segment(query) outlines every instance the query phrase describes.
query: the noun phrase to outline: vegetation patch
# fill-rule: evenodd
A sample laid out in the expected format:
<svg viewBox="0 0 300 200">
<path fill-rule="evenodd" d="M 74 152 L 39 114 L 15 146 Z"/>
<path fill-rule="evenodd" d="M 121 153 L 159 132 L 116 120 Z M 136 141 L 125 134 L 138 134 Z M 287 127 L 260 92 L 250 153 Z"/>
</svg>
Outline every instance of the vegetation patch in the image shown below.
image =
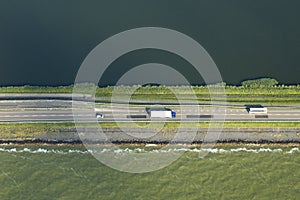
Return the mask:
<svg viewBox="0 0 300 200">
<path fill-rule="evenodd" d="M 16 123 L 11 124 L 0 124 L 0 140 L 32 140 L 37 138 L 41 138 L 45 136 L 50 137 L 56 137 L 57 136 L 61 138 L 68 136 L 68 132 L 74 132 L 76 128 L 74 123 L 22 123 L 24 124 Z M 221 123 L 198 122 L 200 123 L 190 122 L 185 122 L 181 123 L 177 122 L 168 122 L 162 125 L 161 123 L 157 122 L 151 124 L 151 128 L 152 128 L 166 135 L 170 133 L 176 132 L 178 128 L 198 128 L 221 127 L 222 125 Z M 294 122 L 225 122 L 223 125 L 223 128 L 300 128 L 300 123 Z M 99 123 L 100 128 L 140 128 L 144 126 L 149 125 L 145 122 L 132 123 L 128 122 L 118 123 L 108 122 L 103 122 Z M 90 127 L 88 128 L 98 127 L 99 124 L 95 124 L 84 123 L 82 124 L 78 124 L 77 127 Z M 279 135 L 274 135 L 274 137 L 279 137 Z"/>
<path fill-rule="evenodd" d="M 240 86 L 232 85 L 228 85 L 225 83 L 221 83 L 213 85 L 183 86 L 172 86 L 152 85 L 140 86 L 142 85 L 124 86 L 115 86 L 99 87 L 92 84 L 85 83 L 76 85 L 76 92 L 80 93 L 89 94 L 92 88 L 96 91 L 95 96 L 103 99 L 103 101 L 110 102 L 106 99 L 110 99 L 114 92 L 114 98 L 128 98 L 129 94 L 132 100 L 153 100 L 177 102 L 177 96 L 183 101 L 191 101 L 196 100 L 202 102 L 217 101 L 224 102 L 222 101 L 241 103 L 254 103 L 277 104 L 291 104 L 300 103 L 300 85 L 279 85 L 277 80 L 270 78 L 260 78 L 262 79 L 249 80 L 243 81 Z M 73 92 L 73 85 L 68 86 L 50 87 L 29 86 L 0 87 L 0 93 L 65 93 L 69 94 Z M 224 96 L 222 91 L 225 87 L 226 99 Z M 210 98 L 212 94 L 213 99 Z"/>
</svg>

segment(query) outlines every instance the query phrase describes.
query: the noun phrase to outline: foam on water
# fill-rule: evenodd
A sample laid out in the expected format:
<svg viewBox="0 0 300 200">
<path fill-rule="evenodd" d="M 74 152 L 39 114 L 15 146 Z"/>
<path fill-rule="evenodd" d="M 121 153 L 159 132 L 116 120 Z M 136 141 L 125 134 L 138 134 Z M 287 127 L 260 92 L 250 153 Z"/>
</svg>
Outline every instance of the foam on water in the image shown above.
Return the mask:
<svg viewBox="0 0 300 200">
<path fill-rule="evenodd" d="M 80 153 L 84 154 L 87 153 L 91 153 L 91 151 L 87 150 L 86 151 L 78 150 L 74 149 L 74 150 L 71 149 L 63 151 L 64 150 L 47 149 L 39 148 L 34 150 L 27 148 L 22 149 L 10 148 L 0 148 L 0 152 L 18 153 L 33 153 L 31 154 L 40 153 L 48 153 L 61 154 L 76 153 Z"/>
<path fill-rule="evenodd" d="M 285 153 L 288 153 L 290 154 L 296 152 L 300 152 L 299 148 L 293 148 L 289 151 Z"/>
<path fill-rule="evenodd" d="M 148 150 L 141 148 L 137 148 L 131 149 L 127 148 L 123 149 L 114 149 L 106 148 L 100 149 L 99 147 L 99 151 L 95 150 L 88 150 L 68 149 L 64 150 L 48 149 L 43 148 L 33 149 L 25 148 L 21 149 L 13 148 L 0 148 L 0 152 L 17 153 L 30 153 L 34 154 L 38 153 L 51 154 L 72 154 L 76 153 L 77 154 L 100 153 L 107 153 L 107 152 L 119 154 L 122 153 L 143 153 L 147 152 L 152 153 L 158 153 L 181 152 L 198 152 L 196 153 L 205 152 L 217 154 L 233 153 L 240 152 L 254 153 L 269 152 L 281 152 L 289 154 L 298 153 L 300 152 L 299 148 L 294 147 L 296 148 L 286 149 L 285 151 L 280 148 L 273 149 L 269 148 L 259 148 L 255 149 L 247 148 L 233 148 L 229 149 L 215 148 L 178 148 L 160 149 L 156 149 Z"/>
</svg>

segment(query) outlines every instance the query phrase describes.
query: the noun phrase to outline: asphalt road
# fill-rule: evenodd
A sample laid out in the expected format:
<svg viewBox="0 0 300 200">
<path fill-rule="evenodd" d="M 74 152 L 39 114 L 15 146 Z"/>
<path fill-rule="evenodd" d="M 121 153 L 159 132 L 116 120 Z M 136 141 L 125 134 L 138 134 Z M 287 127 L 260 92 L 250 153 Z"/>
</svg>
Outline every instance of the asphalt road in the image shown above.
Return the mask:
<svg viewBox="0 0 300 200">
<path fill-rule="evenodd" d="M 274 107 L 268 108 L 268 115 L 259 115 L 249 114 L 243 106 L 233 106 L 231 105 L 227 107 L 221 106 L 216 107 L 208 106 L 204 106 L 186 105 L 181 107 L 172 105 L 166 107 L 173 109 L 177 114 L 176 119 L 161 119 L 163 121 L 186 121 L 190 122 L 205 121 L 211 121 L 209 120 L 219 121 L 225 118 L 226 121 L 295 121 L 300 122 L 300 109 L 293 107 Z M 0 122 L 72 122 L 74 121 L 72 109 L 72 101 L 54 100 L 23 100 L 3 101 L 0 101 Z M 148 121 L 150 120 L 146 113 L 145 106 L 131 106 L 127 108 L 123 105 L 97 104 L 96 108 L 96 112 L 106 115 L 103 119 L 98 119 L 98 121 Z M 76 112 L 76 118 L 82 122 L 88 122 L 95 121 L 95 113 L 90 113 L 83 110 Z M 83 107 L 87 104 L 83 102 L 77 102 Z M 155 119 L 155 121 L 159 121 L 160 119 Z"/>
</svg>

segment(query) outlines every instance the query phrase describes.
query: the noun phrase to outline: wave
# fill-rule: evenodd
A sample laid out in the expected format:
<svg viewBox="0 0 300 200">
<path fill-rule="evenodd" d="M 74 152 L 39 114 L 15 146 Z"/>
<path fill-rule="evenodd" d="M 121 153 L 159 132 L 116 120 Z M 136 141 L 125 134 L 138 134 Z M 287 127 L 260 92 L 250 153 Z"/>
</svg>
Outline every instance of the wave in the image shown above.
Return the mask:
<svg viewBox="0 0 300 200">
<path fill-rule="evenodd" d="M 276 153 L 280 152 L 288 154 L 292 154 L 298 152 L 300 152 L 299 148 L 293 148 L 285 150 L 278 148 L 277 149 L 265 148 L 252 149 L 248 148 L 234 148 L 230 149 L 214 148 L 177 148 L 161 149 L 157 149 L 147 150 L 143 148 L 136 148 L 132 149 L 126 148 L 126 149 L 104 148 L 99 148 L 99 150 L 87 150 L 69 149 L 65 150 L 49 149 L 40 148 L 36 149 L 25 148 L 21 149 L 13 148 L 0 148 L 0 152 L 17 153 L 30 153 L 35 154 L 39 153 L 48 154 L 79 154 L 102 153 L 107 153 L 107 152 L 119 154 L 120 153 L 157 153 L 180 152 L 195 152 L 199 153 L 202 152 L 206 152 L 216 154 L 234 153 L 238 152 L 257 153 L 268 152 L 272 152 Z"/>
<path fill-rule="evenodd" d="M 84 154 L 89 153 L 91 153 L 91 151 L 87 150 L 86 151 L 78 150 L 61 150 L 49 149 L 45 149 L 41 148 L 34 150 L 27 148 L 22 149 L 10 148 L 0 148 L 0 152 L 18 153 L 30 153 L 34 154 L 39 153 L 48 153 L 61 154 L 78 153 Z"/>
</svg>

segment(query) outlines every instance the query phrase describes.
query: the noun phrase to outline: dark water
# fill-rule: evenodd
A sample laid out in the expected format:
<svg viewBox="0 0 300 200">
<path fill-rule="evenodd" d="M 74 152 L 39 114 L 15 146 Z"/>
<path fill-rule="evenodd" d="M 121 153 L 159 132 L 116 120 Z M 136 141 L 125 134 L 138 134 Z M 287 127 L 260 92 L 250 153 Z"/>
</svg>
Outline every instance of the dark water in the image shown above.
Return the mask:
<svg viewBox="0 0 300 200">
<path fill-rule="evenodd" d="M 78 69 L 86 55 L 98 44 L 110 36 L 125 30 L 140 27 L 149 26 L 164 27 L 177 30 L 190 36 L 200 43 L 210 54 L 219 68 L 225 82 L 232 84 L 238 84 L 241 80 L 267 76 L 276 78 L 282 83 L 292 84 L 299 83 L 300 63 L 299 59 L 300 47 L 300 28 L 299 24 L 300 14 L 299 10 L 300 1 L 294 0 L 287 1 L 275 0 L 252 1 L 248 0 L 240 1 L 236 0 L 224 1 L 211 0 L 197 1 L 149 1 L 143 0 L 123 1 L 80 1 L 76 0 L 56 1 L 45 1 L 33 0 L 21 1 L 13 0 L 11 1 L 0 1 L 0 85 L 21 85 L 25 84 L 38 85 L 65 85 L 72 84 Z M 191 70 L 187 70 L 188 64 L 173 55 L 158 51 L 145 51 L 131 53 L 122 57 L 111 66 L 101 84 L 113 84 L 121 74 L 135 65 L 150 62 L 164 63 L 179 68 L 185 68 L 184 73 L 193 84 L 202 83 L 202 79 Z"/>
</svg>

